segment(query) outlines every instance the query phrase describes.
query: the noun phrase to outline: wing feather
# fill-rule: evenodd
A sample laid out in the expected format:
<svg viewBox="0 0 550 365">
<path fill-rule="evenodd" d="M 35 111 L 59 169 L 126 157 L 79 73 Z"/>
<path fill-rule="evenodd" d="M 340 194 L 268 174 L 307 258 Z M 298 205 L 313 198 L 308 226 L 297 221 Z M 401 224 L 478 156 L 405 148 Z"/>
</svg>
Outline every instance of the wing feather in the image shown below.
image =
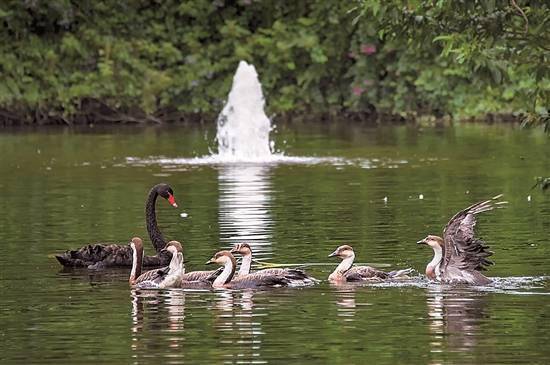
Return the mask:
<svg viewBox="0 0 550 365">
<path fill-rule="evenodd" d="M 344 273 L 347 281 L 360 281 L 376 279 L 385 279 L 389 276 L 386 272 L 379 270 L 369 266 L 354 266 Z"/>
<path fill-rule="evenodd" d="M 475 237 L 475 228 L 477 221 L 476 215 L 501 207 L 508 202 L 495 202 L 502 197 L 502 193 L 488 200 L 482 201 L 472 205 L 454 215 L 444 229 L 444 254 L 442 266 L 442 271 L 449 265 L 462 269 L 476 270 L 481 271 L 493 263 L 486 258 L 493 254 L 481 239 Z"/>
<path fill-rule="evenodd" d="M 148 271 L 144 273 L 143 273 L 136 279 L 135 284 L 137 285 L 141 283 L 148 282 L 157 284 L 162 281 L 163 278 L 168 274 L 169 270 L 169 266 L 167 266 L 162 268 Z"/>
<path fill-rule="evenodd" d="M 197 271 L 186 273 L 183 276 L 183 280 L 186 281 L 200 281 L 204 280 L 208 281 L 213 282 L 218 275 L 222 272 L 223 268 L 223 267 L 218 268 L 220 269 L 209 271 Z"/>
</svg>

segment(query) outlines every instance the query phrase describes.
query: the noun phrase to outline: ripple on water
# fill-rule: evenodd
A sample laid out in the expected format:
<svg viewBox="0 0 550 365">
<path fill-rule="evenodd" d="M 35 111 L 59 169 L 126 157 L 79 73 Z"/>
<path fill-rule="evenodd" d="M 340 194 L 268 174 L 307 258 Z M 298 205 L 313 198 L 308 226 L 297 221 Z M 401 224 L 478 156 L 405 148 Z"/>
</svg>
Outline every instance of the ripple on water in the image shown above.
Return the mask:
<svg viewBox="0 0 550 365">
<path fill-rule="evenodd" d="M 427 280 L 424 275 L 412 276 L 410 280 L 395 281 L 391 281 L 376 283 L 366 283 L 362 284 L 376 287 L 395 288 L 415 287 L 432 289 L 436 288 L 444 290 L 465 289 L 469 289 L 482 292 L 503 293 L 509 294 L 528 295 L 550 295 L 550 293 L 537 290 L 545 290 L 549 277 L 545 276 L 492 277 L 489 278 L 494 282 L 485 286 L 457 285 L 442 284 Z"/>
<path fill-rule="evenodd" d="M 365 158 L 348 158 L 329 156 L 324 157 L 298 156 L 288 156 L 281 153 L 276 153 L 266 157 L 243 160 L 229 156 L 211 155 L 189 158 L 171 158 L 160 156 L 151 156 L 147 158 L 130 157 L 126 157 L 126 163 L 130 166 L 141 167 L 149 165 L 159 165 L 166 168 L 175 168 L 179 166 L 199 165 L 255 165 L 263 165 L 267 166 L 272 165 L 286 164 L 295 165 L 322 165 L 345 166 L 353 166 L 365 169 L 378 168 L 397 168 L 410 162 L 404 159 L 378 158 L 369 159 Z"/>
</svg>

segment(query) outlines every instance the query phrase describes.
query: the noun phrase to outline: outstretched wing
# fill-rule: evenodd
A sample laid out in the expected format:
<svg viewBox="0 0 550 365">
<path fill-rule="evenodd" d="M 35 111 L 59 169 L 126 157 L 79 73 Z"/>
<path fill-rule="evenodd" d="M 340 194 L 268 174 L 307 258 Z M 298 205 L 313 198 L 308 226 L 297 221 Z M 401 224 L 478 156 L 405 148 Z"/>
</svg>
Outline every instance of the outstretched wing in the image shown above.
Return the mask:
<svg viewBox="0 0 550 365">
<path fill-rule="evenodd" d="M 462 270 L 468 269 L 481 271 L 486 269 L 486 267 L 494 263 L 486 259 L 493 254 L 481 239 L 475 237 L 476 214 L 492 210 L 500 207 L 508 202 L 496 202 L 502 195 L 502 194 L 485 201 L 479 202 L 455 214 L 444 229 L 444 255 L 442 265 L 442 270 L 449 266 L 452 266 Z"/>
</svg>

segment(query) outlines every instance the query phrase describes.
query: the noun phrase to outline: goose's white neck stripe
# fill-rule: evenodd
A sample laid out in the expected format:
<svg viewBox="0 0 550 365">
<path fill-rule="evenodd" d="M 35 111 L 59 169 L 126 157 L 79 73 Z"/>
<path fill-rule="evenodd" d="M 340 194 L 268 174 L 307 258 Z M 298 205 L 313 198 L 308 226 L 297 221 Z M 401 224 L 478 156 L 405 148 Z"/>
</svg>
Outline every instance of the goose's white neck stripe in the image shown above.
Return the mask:
<svg viewBox="0 0 550 365">
<path fill-rule="evenodd" d="M 440 266 L 442 258 L 442 248 L 438 245 L 433 245 L 435 246 L 431 246 L 434 252 L 434 256 L 430 262 L 428 263 L 427 267 L 433 269 L 437 279 L 439 280 L 440 278 Z"/>
<path fill-rule="evenodd" d="M 355 254 L 353 253 L 351 256 L 347 257 L 341 261 L 341 262 L 337 267 L 335 270 L 335 272 L 337 272 L 341 274 L 343 274 L 351 268 L 353 264 L 355 258 Z"/>
<path fill-rule="evenodd" d="M 228 281 L 234 270 L 232 261 L 228 258 L 226 256 L 224 264 L 224 268 L 222 272 L 214 281 L 212 285 L 214 287 L 223 287 L 224 284 Z"/>
<path fill-rule="evenodd" d="M 252 254 L 250 253 L 242 256 L 242 260 L 240 268 L 238 274 L 241 275 L 246 275 L 250 273 L 252 258 Z"/>
</svg>

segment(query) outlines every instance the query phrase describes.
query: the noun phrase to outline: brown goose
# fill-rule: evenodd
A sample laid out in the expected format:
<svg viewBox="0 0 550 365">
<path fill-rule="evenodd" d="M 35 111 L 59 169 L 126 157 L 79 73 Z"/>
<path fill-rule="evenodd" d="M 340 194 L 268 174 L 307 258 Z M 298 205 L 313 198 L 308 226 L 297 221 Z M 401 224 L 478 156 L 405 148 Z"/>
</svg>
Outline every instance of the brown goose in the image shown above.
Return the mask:
<svg viewBox="0 0 550 365">
<path fill-rule="evenodd" d="M 444 283 L 457 284 L 486 285 L 493 282 L 479 272 L 494 263 L 486 259 L 493 254 L 488 248 L 483 241 L 475 237 L 476 215 L 480 213 L 498 208 L 508 203 L 504 201 L 494 203 L 503 195 L 498 195 L 489 200 L 479 202 L 455 214 L 443 230 L 444 239 L 438 236 L 430 235 L 416 243 L 425 244 L 433 248 L 434 254 L 433 258 L 426 268 L 426 276 L 430 279 Z"/>
<path fill-rule="evenodd" d="M 237 277 L 241 277 L 253 275 L 256 276 L 278 276 L 285 277 L 290 281 L 289 286 L 305 286 L 314 285 L 317 281 L 316 279 L 307 275 L 304 271 L 297 269 L 285 269 L 281 268 L 263 269 L 250 274 L 250 270 L 252 261 L 252 251 L 250 245 L 246 243 L 238 243 L 231 249 L 231 253 L 237 253 L 242 255 L 242 260 Z"/>
<path fill-rule="evenodd" d="M 331 253 L 328 257 L 332 257 L 336 256 L 342 259 L 341 263 L 337 267 L 334 272 L 329 275 L 328 280 L 333 283 L 357 282 L 366 281 L 381 281 L 391 279 L 401 279 L 408 278 L 408 274 L 412 272 L 412 268 L 387 272 L 382 271 L 369 266 L 352 266 L 355 258 L 355 254 L 353 248 L 348 245 L 343 245 L 338 247 L 335 251 Z"/>
<path fill-rule="evenodd" d="M 129 245 L 107 244 L 96 243 L 87 245 L 77 250 L 70 250 L 56 256 L 57 260 L 64 266 L 69 267 L 87 267 L 91 269 L 98 269 L 108 267 L 119 267 L 132 266 L 132 250 Z M 143 259 L 143 266 L 163 266 L 169 263 L 171 256 L 167 254 L 160 254 L 160 251 L 165 247 L 166 242 L 158 227 L 156 219 L 155 204 L 156 200 L 159 195 L 167 200 L 172 206 L 177 207 L 173 192 L 170 186 L 166 184 L 157 184 L 149 192 L 145 210 L 147 230 L 152 243 L 157 253 L 155 256 L 145 256 Z"/>
<path fill-rule="evenodd" d="M 221 288 L 238 289 L 251 288 L 272 287 L 291 286 L 291 278 L 285 276 L 271 275 L 264 276 L 260 275 L 257 276 L 252 274 L 248 275 L 234 277 L 236 269 L 236 261 L 233 255 L 228 251 L 218 251 L 206 264 L 215 263 L 223 266 L 223 272 L 216 278 L 212 284 L 212 288 Z"/>
<path fill-rule="evenodd" d="M 171 258 L 169 266 L 141 273 L 143 254 L 143 245 L 142 240 L 138 237 L 134 237 L 130 243 L 133 254 L 133 262 L 129 280 L 129 284 L 133 287 L 144 289 L 158 289 L 180 287 L 183 275 L 183 257 L 181 244 L 176 241 L 172 241 L 168 242 L 163 250 L 171 254 Z"/>
<path fill-rule="evenodd" d="M 213 271 L 200 271 L 185 273 L 185 266 L 183 261 L 182 246 L 178 241 L 170 241 L 162 251 L 172 253 L 172 258 L 168 266 L 146 272 L 141 275 L 144 248 L 142 240 L 138 237 L 134 237 L 129 245 L 133 253 L 133 258 L 132 269 L 129 281 L 132 286 L 139 283 L 138 288 L 157 288 L 158 281 L 164 279 L 171 271 L 176 269 L 175 266 L 178 265 L 180 270 L 177 276 L 178 280 L 175 286 L 186 287 L 199 287 L 210 286 L 214 280 L 221 272 L 221 268 Z M 167 249 L 174 246 L 178 253 L 178 257 L 181 257 L 181 262 L 175 261 L 173 253 Z"/>
</svg>

